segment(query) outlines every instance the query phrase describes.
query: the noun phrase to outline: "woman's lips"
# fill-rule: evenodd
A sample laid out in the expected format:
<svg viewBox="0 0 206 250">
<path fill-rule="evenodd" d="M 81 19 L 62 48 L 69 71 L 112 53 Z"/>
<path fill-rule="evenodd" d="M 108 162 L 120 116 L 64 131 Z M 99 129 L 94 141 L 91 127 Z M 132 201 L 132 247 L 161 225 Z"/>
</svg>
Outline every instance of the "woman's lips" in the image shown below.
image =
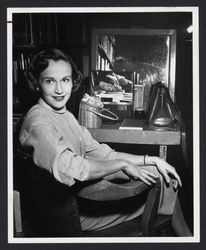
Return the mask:
<svg viewBox="0 0 206 250">
<path fill-rule="evenodd" d="M 64 98 L 64 96 L 57 96 L 53 97 L 56 101 L 62 101 Z"/>
</svg>

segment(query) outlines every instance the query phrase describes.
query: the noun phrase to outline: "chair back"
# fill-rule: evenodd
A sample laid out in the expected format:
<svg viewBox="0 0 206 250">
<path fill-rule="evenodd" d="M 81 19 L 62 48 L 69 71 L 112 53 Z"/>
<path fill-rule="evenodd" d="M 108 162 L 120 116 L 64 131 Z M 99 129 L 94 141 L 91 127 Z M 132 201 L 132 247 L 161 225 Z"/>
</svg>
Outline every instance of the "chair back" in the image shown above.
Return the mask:
<svg viewBox="0 0 206 250">
<path fill-rule="evenodd" d="M 81 228 L 78 211 L 77 202 L 74 194 L 75 190 L 61 183 L 56 181 L 54 177 L 49 172 L 34 165 L 32 160 L 23 152 L 19 150 L 18 153 L 19 167 L 20 165 L 22 176 L 22 182 L 20 185 L 20 190 L 22 198 L 22 203 L 34 231 L 35 237 L 60 237 L 77 236 L 81 235 Z"/>
</svg>

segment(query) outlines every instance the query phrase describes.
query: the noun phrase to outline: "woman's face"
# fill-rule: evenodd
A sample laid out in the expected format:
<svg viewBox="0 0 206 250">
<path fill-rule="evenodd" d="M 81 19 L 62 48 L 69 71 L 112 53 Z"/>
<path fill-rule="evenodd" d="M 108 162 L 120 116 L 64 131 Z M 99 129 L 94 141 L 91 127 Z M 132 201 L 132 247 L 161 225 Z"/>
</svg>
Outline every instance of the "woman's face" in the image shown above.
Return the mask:
<svg viewBox="0 0 206 250">
<path fill-rule="evenodd" d="M 63 60 L 55 61 L 51 59 L 50 58 L 48 67 L 40 74 L 39 81 L 40 90 L 41 96 L 47 104 L 53 108 L 54 109 L 59 111 L 65 108 L 66 104 L 69 99 L 71 95 L 72 89 L 72 69 L 70 63 L 67 62 Z"/>
</svg>

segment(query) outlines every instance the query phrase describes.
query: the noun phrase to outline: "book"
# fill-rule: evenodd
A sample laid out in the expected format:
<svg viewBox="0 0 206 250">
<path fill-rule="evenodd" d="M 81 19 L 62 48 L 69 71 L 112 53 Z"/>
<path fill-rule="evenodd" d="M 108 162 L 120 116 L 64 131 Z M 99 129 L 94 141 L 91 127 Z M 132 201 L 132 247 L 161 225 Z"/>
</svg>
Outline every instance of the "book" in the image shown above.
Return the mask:
<svg viewBox="0 0 206 250">
<path fill-rule="evenodd" d="M 144 120 L 135 119 L 131 119 L 125 118 L 127 119 L 124 119 L 119 128 L 119 130 L 143 130 L 146 124 L 146 121 Z"/>
</svg>

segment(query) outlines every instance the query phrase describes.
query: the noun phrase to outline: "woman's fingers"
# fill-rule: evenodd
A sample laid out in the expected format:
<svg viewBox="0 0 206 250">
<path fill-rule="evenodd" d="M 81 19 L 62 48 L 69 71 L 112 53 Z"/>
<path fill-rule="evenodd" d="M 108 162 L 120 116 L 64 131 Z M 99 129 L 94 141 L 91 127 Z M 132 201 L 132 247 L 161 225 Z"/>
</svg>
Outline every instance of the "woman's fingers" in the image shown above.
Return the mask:
<svg viewBox="0 0 206 250">
<path fill-rule="evenodd" d="M 143 175 L 140 175 L 139 178 L 141 180 L 146 183 L 146 184 L 151 185 L 151 181 L 150 183 Z"/>
<path fill-rule="evenodd" d="M 147 174 L 156 179 L 160 177 L 159 176 L 158 174 L 155 174 L 145 169 L 141 168 L 141 171 Z"/>
<path fill-rule="evenodd" d="M 154 174 L 146 170 L 142 169 L 141 169 L 140 173 L 140 177 L 139 178 L 149 185 L 156 183 L 156 179 L 159 177 Z"/>
<path fill-rule="evenodd" d="M 175 169 L 172 169 L 168 171 L 175 177 L 178 182 L 178 183 L 182 188 L 182 183 L 180 178 Z"/>
<path fill-rule="evenodd" d="M 178 182 L 178 183 L 182 188 L 182 184 L 181 180 L 174 167 L 173 167 L 168 163 L 167 162 L 162 160 L 163 159 L 158 158 L 157 165 L 157 167 L 160 172 L 163 176 L 167 183 L 171 182 L 170 181 L 169 173 L 173 175 Z"/>
<path fill-rule="evenodd" d="M 176 190 L 178 186 L 178 181 L 174 179 L 172 180 L 173 186 Z"/>
<path fill-rule="evenodd" d="M 178 183 L 182 188 L 182 183 L 180 178 L 176 171 L 177 170 L 173 167 L 168 163 L 167 162 L 166 171 L 166 172 L 172 174 L 178 182 Z"/>
<path fill-rule="evenodd" d="M 158 179 L 154 177 L 156 176 L 152 175 L 150 174 L 152 173 L 148 173 L 146 172 L 141 170 L 141 174 L 151 182 L 156 183 L 156 181 L 155 179 Z"/>
<path fill-rule="evenodd" d="M 161 172 L 166 182 L 169 183 L 170 181 L 170 177 L 168 175 L 166 170 L 165 170 Z"/>
</svg>

